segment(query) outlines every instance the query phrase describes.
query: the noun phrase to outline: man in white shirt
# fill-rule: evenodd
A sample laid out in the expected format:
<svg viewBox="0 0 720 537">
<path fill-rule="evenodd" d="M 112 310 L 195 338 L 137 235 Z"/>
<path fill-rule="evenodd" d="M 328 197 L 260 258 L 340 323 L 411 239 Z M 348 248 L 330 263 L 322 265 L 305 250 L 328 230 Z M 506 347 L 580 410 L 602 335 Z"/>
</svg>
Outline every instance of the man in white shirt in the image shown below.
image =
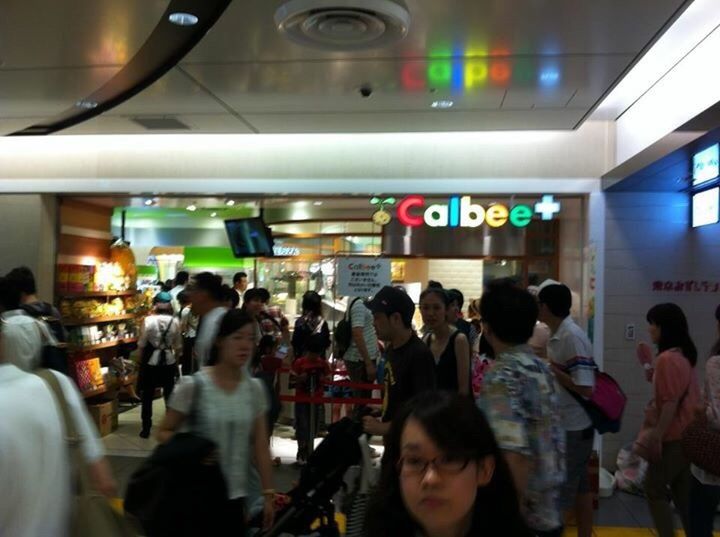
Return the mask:
<svg viewBox="0 0 720 537">
<path fill-rule="evenodd" d="M 23 370 L 15 365 L 15 355 L 6 352 L 24 348 L 25 334 L 21 323 L 0 323 L 0 407 L 2 414 L 0 421 L 0 482 L 3 488 L 0 504 L 0 535 L 16 537 L 66 537 L 69 532 L 71 493 L 69 457 L 62 416 L 49 387 L 41 378 Z M 96 431 L 86 410 L 84 401 L 70 379 L 56 372 L 52 372 L 59 382 L 69 406 L 80 439 L 82 452 L 87 463 L 93 488 L 109 497 L 116 497 L 116 487 Z M 3 277 L 0 281 L 0 309 L 11 310 L 19 303 L 19 295 L 8 288 L 7 282 Z"/>
<path fill-rule="evenodd" d="M 557 382 L 561 386 L 558 390 L 558 400 L 562 424 L 566 432 L 566 457 L 567 479 L 561 495 L 561 508 L 566 511 L 574 508 L 577 520 L 579 537 L 588 537 L 592 535 L 593 503 L 587 472 L 587 465 L 593 449 L 594 431 L 590 418 L 575 397 L 589 398 L 592 394 L 595 378 L 595 367 L 591 343 L 581 328 L 574 323 L 570 315 L 572 302 L 572 296 L 569 288 L 561 283 L 549 281 L 541 284 L 538 294 L 539 310 L 539 319 L 548 325 L 552 334 L 548 344 L 548 358 Z"/>
<path fill-rule="evenodd" d="M 141 366 L 139 387 L 141 391 L 142 401 L 141 415 L 142 423 L 141 438 L 149 439 L 152 422 L 153 400 L 156 387 L 162 388 L 166 404 L 173 391 L 178 370 L 178 366 L 183 344 L 179 320 L 173 314 L 171 303 L 171 295 L 166 292 L 160 292 L 154 299 L 154 312 L 145 318 L 138 344 L 141 360 Z"/>
<path fill-rule="evenodd" d="M 350 297 L 348 304 L 349 311 L 348 315 L 352 331 L 352 337 L 350 345 L 342 357 L 344 361 L 351 381 L 357 383 L 368 383 L 374 380 L 376 372 L 376 365 L 379 358 L 379 347 L 372 312 L 367 308 L 363 299 Z M 370 391 L 353 389 L 353 397 L 366 398 L 370 396 Z"/>
<path fill-rule="evenodd" d="M 215 342 L 221 320 L 227 312 L 227 308 L 223 304 L 223 294 L 221 278 L 209 272 L 203 272 L 193 277 L 186 289 L 189 295 L 192 306 L 192 311 L 200 318 L 195 345 L 194 352 L 198 367 L 205 367 L 211 359 L 211 351 Z"/>
<path fill-rule="evenodd" d="M 244 294 L 248 287 L 248 277 L 247 273 L 243 272 L 239 272 L 234 275 L 233 280 L 233 287 L 235 291 L 239 297 L 239 302 L 236 308 L 241 309 L 243 305 Z"/>
<path fill-rule="evenodd" d="M 175 280 L 175 287 L 169 291 L 171 298 L 172 307 L 175 315 L 179 315 L 181 311 L 181 307 L 178 301 L 178 295 L 185 290 L 189 279 L 189 273 L 185 271 L 181 271 L 176 274 Z"/>
</svg>

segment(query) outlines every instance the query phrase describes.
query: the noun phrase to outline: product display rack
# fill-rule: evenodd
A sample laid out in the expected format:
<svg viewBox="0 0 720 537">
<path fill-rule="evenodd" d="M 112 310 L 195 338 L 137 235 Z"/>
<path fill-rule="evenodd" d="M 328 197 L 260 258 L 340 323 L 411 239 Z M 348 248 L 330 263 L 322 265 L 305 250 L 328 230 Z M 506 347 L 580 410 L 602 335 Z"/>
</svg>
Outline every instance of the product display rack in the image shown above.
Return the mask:
<svg viewBox="0 0 720 537">
<path fill-rule="evenodd" d="M 99 324 L 134 319 L 136 318 L 135 314 L 123 314 L 123 315 L 107 317 L 101 317 L 82 319 L 67 319 L 63 321 L 65 326 L 70 327 L 86 325 Z"/>
<path fill-rule="evenodd" d="M 124 344 L 130 344 L 138 342 L 138 338 L 126 338 L 90 345 L 86 345 L 80 346 L 70 345 L 68 348 L 70 352 L 87 352 L 104 349 L 111 348 Z"/>
</svg>

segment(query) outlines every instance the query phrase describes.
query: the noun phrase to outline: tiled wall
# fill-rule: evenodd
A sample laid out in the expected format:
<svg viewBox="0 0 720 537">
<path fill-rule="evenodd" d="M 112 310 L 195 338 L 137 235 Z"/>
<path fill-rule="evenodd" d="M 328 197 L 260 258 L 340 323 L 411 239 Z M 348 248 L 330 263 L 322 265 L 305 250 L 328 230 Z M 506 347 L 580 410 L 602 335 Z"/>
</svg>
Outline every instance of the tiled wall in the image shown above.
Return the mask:
<svg viewBox="0 0 720 537">
<path fill-rule="evenodd" d="M 480 297 L 483 290 L 483 260 L 440 259 L 430 259 L 428 269 L 428 279 L 435 280 L 441 282 L 446 289 L 456 288 L 463 292 L 465 299 L 464 309 L 466 310 L 468 304 L 471 299 Z"/>
<path fill-rule="evenodd" d="M 607 193 L 606 198 L 604 351 L 604 369 L 618 380 L 628 395 L 629 401 L 622 430 L 619 434 L 603 436 L 603 464 L 608 467 L 614 467 L 618 448 L 635 438 L 641 424 L 644 406 L 651 397 L 651 386 L 644 380 L 643 373 L 635 357 L 635 346 L 639 340 L 649 341 L 645 316 L 650 307 L 661 302 L 674 302 L 683 308 L 688 318 L 692 335 L 700 353 L 698 372 L 701 376 L 708 350 L 717 337 L 713 314 L 720 300 L 720 293 L 685 292 L 667 293 L 653 292 L 652 283 L 657 280 L 674 282 L 679 280 L 720 281 L 720 225 L 694 229 L 690 227 L 689 196 L 684 193 Z M 637 338 L 634 342 L 626 340 L 624 332 L 627 324 L 635 324 Z"/>
</svg>

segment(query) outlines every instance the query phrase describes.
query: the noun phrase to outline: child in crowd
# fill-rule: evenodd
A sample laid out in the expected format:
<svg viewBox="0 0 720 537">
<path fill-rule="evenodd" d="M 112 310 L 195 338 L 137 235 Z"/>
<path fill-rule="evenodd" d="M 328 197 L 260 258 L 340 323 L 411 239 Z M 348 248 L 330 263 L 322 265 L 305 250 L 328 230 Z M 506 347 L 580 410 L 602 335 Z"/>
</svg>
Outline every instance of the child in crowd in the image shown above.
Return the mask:
<svg viewBox="0 0 720 537">
<path fill-rule="evenodd" d="M 307 341 L 304 356 L 299 358 L 292 364 L 291 373 L 296 382 L 296 397 L 321 397 L 323 393 L 323 384 L 329 375 L 330 370 L 324 355 L 325 342 L 321 334 L 313 334 Z M 322 403 L 295 402 L 295 426 L 298 445 L 297 463 L 301 465 L 305 464 L 309 455 L 310 442 L 313 442 L 319 425 Z M 311 431 L 311 408 L 314 414 L 315 431 Z"/>
</svg>

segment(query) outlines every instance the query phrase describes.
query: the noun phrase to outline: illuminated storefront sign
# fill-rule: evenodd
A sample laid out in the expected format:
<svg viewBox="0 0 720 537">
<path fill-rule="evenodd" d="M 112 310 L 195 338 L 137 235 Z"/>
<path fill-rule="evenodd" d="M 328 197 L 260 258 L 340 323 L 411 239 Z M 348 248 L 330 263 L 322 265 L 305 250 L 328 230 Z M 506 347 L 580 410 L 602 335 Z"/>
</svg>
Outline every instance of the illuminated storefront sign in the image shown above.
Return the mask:
<svg viewBox="0 0 720 537">
<path fill-rule="evenodd" d="M 397 205 L 397 218 L 404 226 L 413 227 L 424 225 L 432 227 L 459 227 L 472 228 L 479 227 L 484 223 L 493 228 L 500 228 L 509 222 L 512 226 L 520 228 L 528 226 L 535 214 L 539 214 L 542 220 L 552 220 L 555 214 L 560 211 L 560 203 L 556 201 L 552 195 L 544 195 L 541 201 L 532 206 L 523 204 L 515 205 L 511 207 L 497 203 L 486 207 L 473 203 L 470 196 L 450 196 L 446 204 L 435 204 L 425 207 L 425 197 L 420 195 L 410 195 L 401 200 Z"/>
<path fill-rule="evenodd" d="M 717 178 L 720 174 L 720 144 L 714 144 L 714 145 L 694 155 L 693 160 L 693 185 L 698 185 Z"/>
<path fill-rule="evenodd" d="M 716 187 L 699 193 L 693 194 L 692 199 L 692 226 L 697 227 L 714 224 L 717 224 L 720 220 L 720 188 Z"/>
</svg>

